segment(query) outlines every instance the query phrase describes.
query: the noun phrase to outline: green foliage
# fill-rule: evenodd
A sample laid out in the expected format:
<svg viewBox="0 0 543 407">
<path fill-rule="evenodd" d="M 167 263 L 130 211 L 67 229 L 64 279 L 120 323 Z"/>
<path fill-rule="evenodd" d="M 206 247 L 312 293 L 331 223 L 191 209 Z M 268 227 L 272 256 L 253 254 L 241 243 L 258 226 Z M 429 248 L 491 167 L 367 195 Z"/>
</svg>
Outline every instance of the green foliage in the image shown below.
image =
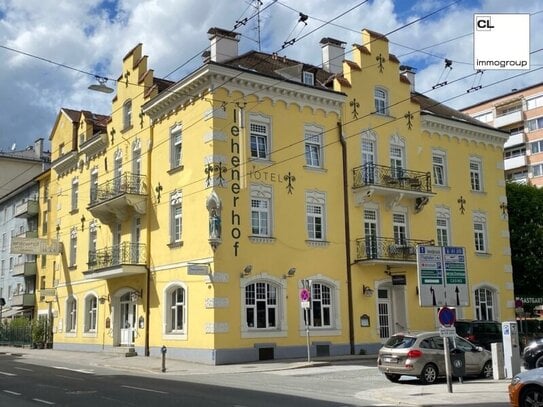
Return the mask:
<svg viewBox="0 0 543 407">
<path fill-rule="evenodd" d="M 540 250 L 543 246 L 543 190 L 530 185 L 525 185 L 513 183 L 508 183 L 506 187 L 508 206 L 508 211 L 513 272 L 513 278 L 515 286 L 515 296 L 540 296 L 543 291 L 543 280 L 541 276 L 543 272 L 543 257 Z"/>
<path fill-rule="evenodd" d="M 43 344 L 45 341 L 45 335 L 46 331 L 45 320 L 43 319 L 34 319 L 32 322 L 32 342 L 35 344 Z"/>
</svg>

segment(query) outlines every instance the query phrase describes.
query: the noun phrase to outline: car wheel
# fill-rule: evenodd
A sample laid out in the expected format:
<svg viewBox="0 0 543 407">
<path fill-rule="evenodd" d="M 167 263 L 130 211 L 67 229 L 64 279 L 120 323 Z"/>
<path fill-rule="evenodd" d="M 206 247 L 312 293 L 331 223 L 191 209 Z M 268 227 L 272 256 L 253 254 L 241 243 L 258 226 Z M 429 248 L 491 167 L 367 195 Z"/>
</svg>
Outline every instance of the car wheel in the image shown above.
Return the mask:
<svg viewBox="0 0 543 407">
<path fill-rule="evenodd" d="M 492 361 L 487 361 L 484 365 L 480 375 L 483 378 L 492 378 L 493 376 L 493 370 Z"/>
<path fill-rule="evenodd" d="M 420 374 L 419 379 L 420 380 L 422 384 L 434 384 L 438 377 L 438 372 L 437 367 L 433 364 L 428 364 L 426 365 L 425 365 L 421 372 L 421 376 Z"/>
<path fill-rule="evenodd" d="M 386 373 L 385 376 L 388 380 L 394 383 L 397 383 L 399 380 L 401 376 L 402 375 L 396 374 L 394 374 Z"/>
<path fill-rule="evenodd" d="M 537 368 L 543 367 L 543 355 L 542 355 L 538 357 L 535 362 L 534 367 Z"/>
<path fill-rule="evenodd" d="M 543 388 L 539 386 L 527 386 L 521 393 L 519 399 L 519 406 L 524 407 L 534 407 L 542 405 L 543 401 Z"/>
</svg>

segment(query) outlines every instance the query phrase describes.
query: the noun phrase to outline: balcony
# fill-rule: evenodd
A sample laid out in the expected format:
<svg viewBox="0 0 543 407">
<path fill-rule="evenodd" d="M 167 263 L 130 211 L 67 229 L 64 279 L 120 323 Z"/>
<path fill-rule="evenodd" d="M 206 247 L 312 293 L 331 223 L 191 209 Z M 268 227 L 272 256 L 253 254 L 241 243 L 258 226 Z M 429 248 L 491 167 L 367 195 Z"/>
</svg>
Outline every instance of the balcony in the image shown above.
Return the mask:
<svg viewBox="0 0 543 407">
<path fill-rule="evenodd" d="M 38 236 L 38 231 L 36 230 L 31 230 L 20 233 L 14 237 L 21 238 L 37 238 Z"/>
<path fill-rule="evenodd" d="M 416 262 L 416 251 L 417 245 L 434 245 L 433 241 L 423 240 L 406 239 L 399 243 L 393 238 L 383 237 L 373 237 L 371 238 L 361 238 L 356 240 L 356 262 L 370 262 L 377 263 L 415 264 Z"/>
<path fill-rule="evenodd" d="M 510 135 L 508 139 L 504 144 L 504 149 L 506 149 L 514 146 L 521 145 L 525 144 L 524 136 L 524 132 L 517 132 L 519 133 L 514 133 Z"/>
<path fill-rule="evenodd" d="M 88 279 L 92 278 L 109 279 L 146 273 L 146 245 L 136 243 L 124 242 L 119 245 L 108 247 L 94 251 L 89 251 L 88 270 L 83 272 L 84 276 Z"/>
<path fill-rule="evenodd" d="M 138 174 L 133 174 L 127 172 L 100 185 L 95 190 L 91 191 L 91 200 L 88 209 L 94 217 L 99 219 L 103 224 L 110 224 L 124 221 L 135 214 L 145 214 L 146 210 L 147 193 L 145 180 L 145 176 Z"/>
<path fill-rule="evenodd" d="M 423 172 L 385 166 L 369 163 L 353 169 L 353 188 L 356 203 L 361 204 L 370 198 L 375 194 L 387 197 L 389 201 L 389 207 L 392 208 L 399 203 L 402 198 L 409 198 L 415 200 L 415 208 L 418 213 L 427 202 L 429 197 L 433 196 L 430 172 Z"/>
<path fill-rule="evenodd" d="M 22 293 L 24 294 L 13 295 L 11 300 L 11 304 L 12 306 L 33 307 L 35 304 L 35 296 L 34 294 Z"/>
<path fill-rule="evenodd" d="M 504 160 L 504 167 L 506 171 L 518 168 L 525 167 L 527 164 L 527 160 L 526 156 L 522 155 L 510 158 Z"/>
<path fill-rule="evenodd" d="M 21 218 L 28 218 L 38 216 L 39 210 L 39 205 L 38 201 L 34 200 L 29 200 L 25 202 L 16 206 L 14 216 Z"/>
<path fill-rule="evenodd" d="M 522 110 L 519 109 L 519 110 L 507 113 L 496 117 L 494 121 L 494 127 L 500 128 L 514 124 L 523 121 Z"/>
<path fill-rule="evenodd" d="M 12 275 L 13 276 L 21 276 L 28 277 L 35 276 L 37 272 L 37 266 L 35 261 L 27 261 L 19 263 L 13 266 Z"/>
</svg>

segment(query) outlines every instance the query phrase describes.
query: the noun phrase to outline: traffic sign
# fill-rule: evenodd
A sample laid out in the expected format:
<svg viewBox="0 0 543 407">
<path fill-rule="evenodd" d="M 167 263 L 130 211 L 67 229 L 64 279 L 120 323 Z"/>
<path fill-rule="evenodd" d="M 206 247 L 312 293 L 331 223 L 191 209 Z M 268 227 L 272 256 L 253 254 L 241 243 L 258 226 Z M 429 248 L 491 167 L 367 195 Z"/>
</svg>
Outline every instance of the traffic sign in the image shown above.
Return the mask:
<svg viewBox="0 0 543 407">
<path fill-rule="evenodd" d="M 455 337 L 456 335 L 456 330 L 454 326 L 452 327 L 441 327 L 439 328 L 439 332 L 441 337 Z"/>
<path fill-rule="evenodd" d="M 438 314 L 438 318 L 440 322 L 443 327 L 449 327 L 453 326 L 456 318 L 455 315 L 454 311 L 450 308 L 446 307 L 444 307 L 439 310 Z"/>
<path fill-rule="evenodd" d="M 310 293 L 308 289 L 304 288 L 303 287 L 300 291 L 300 299 L 302 302 L 307 301 L 309 301 L 310 295 Z"/>
</svg>

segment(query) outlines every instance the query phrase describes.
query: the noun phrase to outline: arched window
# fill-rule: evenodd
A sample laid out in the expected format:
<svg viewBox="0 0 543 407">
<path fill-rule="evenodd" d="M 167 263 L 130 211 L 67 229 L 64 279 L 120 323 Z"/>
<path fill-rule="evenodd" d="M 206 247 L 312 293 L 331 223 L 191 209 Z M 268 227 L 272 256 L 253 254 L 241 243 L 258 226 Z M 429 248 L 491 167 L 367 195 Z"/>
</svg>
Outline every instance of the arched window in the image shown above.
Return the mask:
<svg viewBox="0 0 543 407">
<path fill-rule="evenodd" d="M 179 286 L 174 286 L 168 290 L 166 298 L 167 298 L 167 322 L 166 320 L 167 328 L 166 327 L 167 333 L 176 334 L 183 333 L 185 329 L 186 301 L 186 292 L 184 288 Z"/>
<path fill-rule="evenodd" d="M 272 328 L 276 328 L 278 323 L 278 289 L 275 285 L 265 282 L 256 282 L 245 286 L 245 310 L 246 324 L 248 328 L 256 328 L 261 329 Z"/>
<path fill-rule="evenodd" d="M 495 301 L 494 292 L 487 288 L 482 288 L 475 290 L 475 292 L 476 319 L 481 320 L 493 320 L 496 318 L 494 306 Z"/>
<path fill-rule="evenodd" d="M 387 115 L 388 113 L 388 95 L 387 91 L 381 88 L 375 88 L 374 92 L 375 112 L 378 114 Z"/>
<path fill-rule="evenodd" d="M 77 300 L 73 297 L 69 297 L 66 303 L 66 332 L 75 333 L 77 328 Z"/>
<path fill-rule="evenodd" d="M 85 300 L 85 313 L 84 332 L 96 332 L 97 326 L 97 308 L 98 310 L 97 303 L 98 303 L 96 295 L 88 295 Z"/>
<path fill-rule="evenodd" d="M 127 129 L 132 126 L 132 100 L 128 100 L 124 103 L 123 108 L 123 129 Z"/>
<path fill-rule="evenodd" d="M 331 287 L 323 283 L 313 282 L 311 286 L 311 306 L 308 310 L 307 314 L 304 313 L 304 321 L 307 315 L 309 322 L 310 327 L 331 327 L 333 323 L 332 312 L 333 303 L 332 300 L 332 291 Z"/>
</svg>

